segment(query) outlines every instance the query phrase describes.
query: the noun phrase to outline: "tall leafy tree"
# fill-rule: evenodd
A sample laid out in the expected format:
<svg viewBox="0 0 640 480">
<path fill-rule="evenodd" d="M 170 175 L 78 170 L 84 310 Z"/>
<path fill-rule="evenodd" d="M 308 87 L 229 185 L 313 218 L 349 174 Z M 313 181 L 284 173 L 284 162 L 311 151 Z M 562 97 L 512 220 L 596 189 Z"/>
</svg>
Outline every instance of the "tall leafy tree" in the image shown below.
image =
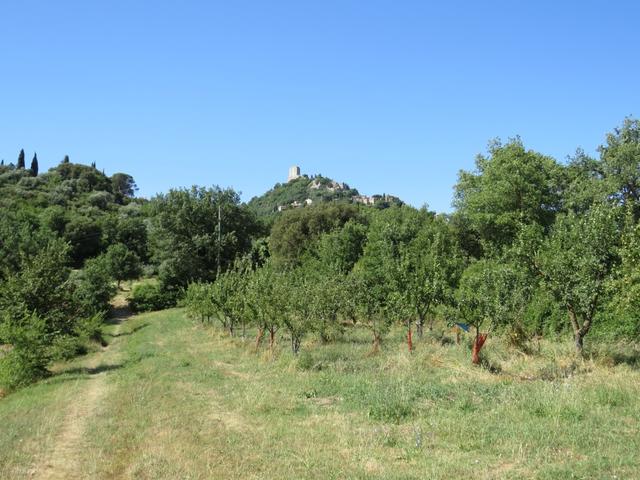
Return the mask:
<svg viewBox="0 0 640 480">
<path fill-rule="evenodd" d="M 612 271 L 618 262 L 618 247 L 621 235 L 618 210 L 606 204 L 595 204 L 585 216 L 571 213 L 559 217 L 549 237 L 545 239 L 533 262 L 546 286 L 567 310 L 569 322 L 573 331 L 576 351 L 582 354 L 584 338 L 589 332 L 604 304 L 604 293 Z"/>
<path fill-rule="evenodd" d="M 151 221 L 150 236 L 154 259 L 159 265 L 159 278 L 164 289 L 176 291 L 194 281 L 213 281 L 220 266 L 220 271 L 225 271 L 232 266 L 236 257 L 249 252 L 251 248 L 252 237 L 259 230 L 254 216 L 240 202 L 239 195 L 231 189 L 224 190 L 218 187 L 206 188 L 194 186 L 190 189 L 177 189 L 158 196 L 151 201 L 150 206 Z"/>
<path fill-rule="evenodd" d="M 336 203 L 326 203 L 287 211 L 277 219 L 271 230 L 270 243 L 270 250 L 275 263 L 288 266 L 295 266 L 300 264 L 303 255 L 307 253 L 321 234 L 337 230 L 350 221 L 358 218 L 358 209 L 352 205 Z"/>
<path fill-rule="evenodd" d="M 463 322 L 473 327 L 475 332 L 472 348 L 472 362 L 476 364 L 480 363 L 480 353 L 489 333 L 498 325 L 509 325 L 521 316 L 529 300 L 530 293 L 523 270 L 515 265 L 492 259 L 483 259 L 472 264 L 465 270 L 461 277 L 459 286 L 455 294 L 456 315 Z"/>
<path fill-rule="evenodd" d="M 114 194 L 118 203 L 123 203 L 127 199 L 134 197 L 135 193 L 138 189 L 138 188 L 132 176 L 124 173 L 115 173 L 111 178 L 113 195 Z"/>
<path fill-rule="evenodd" d="M 476 170 L 472 172 L 461 171 L 455 190 L 454 206 L 458 209 L 456 214 L 466 218 L 470 226 L 476 231 L 485 250 L 500 250 L 513 242 L 522 224 L 538 223 L 546 228 L 552 224 L 561 204 L 560 190 L 561 184 L 561 169 L 553 159 L 531 150 L 526 150 L 521 140 L 517 138 L 505 144 L 495 141 L 489 145 L 489 156 L 479 155 L 476 160 Z"/>
<path fill-rule="evenodd" d="M 132 251 L 128 249 L 126 245 L 120 243 L 109 246 L 104 255 L 104 261 L 110 274 L 117 282 L 118 289 L 120 288 L 121 282 L 125 280 L 133 280 L 139 277 L 142 272 L 140 258 Z"/>
<path fill-rule="evenodd" d="M 608 134 L 606 144 L 599 147 L 601 162 L 601 167 L 609 195 L 614 198 L 619 204 L 632 210 L 636 221 L 640 216 L 640 121 L 627 117 L 621 127 Z"/>
<path fill-rule="evenodd" d="M 411 308 L 413 315 L 417 316 L 416 324 L 418 335 L 422 338 L 424 323 L 434 307 L 448 302 L 455 288 L 464 264 L 464 259 L 452 231 L 442 218 L 436 218 L 425 224 L 407 246 L 402 250 L 401 257 L 400 273 L 404 286 L 402 292 Z M 432 328 L 433 322 L 428 325 Z"/>
</svg>

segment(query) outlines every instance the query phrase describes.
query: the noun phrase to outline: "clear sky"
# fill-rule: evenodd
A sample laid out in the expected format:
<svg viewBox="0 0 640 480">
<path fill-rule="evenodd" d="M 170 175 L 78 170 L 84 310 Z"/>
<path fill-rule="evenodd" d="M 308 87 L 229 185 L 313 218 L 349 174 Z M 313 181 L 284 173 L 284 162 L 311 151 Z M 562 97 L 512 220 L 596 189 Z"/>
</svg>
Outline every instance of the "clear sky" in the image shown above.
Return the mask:
<svg viewBox="0 0 640 480">
<path fill-rule="evenodd" d="M 392 193 L 416 206 L 426 203 L 437 211 L 449 211 L 458 169 L 472 169 L 475 155 L 484 151 L 490 138 L 520 135 L 526 146 L 563 160 L 580 146 L 590 153 L 628 115 L 640 116 L 640 57 L 639 52 L 640 2 L 634 1 L 353 1 L 93 1 L 0 1 L 0 158 L 15 162 L 20 147 L 25 149 L 28 161 L 36 150 L 43 170 L 55 165 L 68 153 L 74 162 L 95 163 L 109 174 L 122 170 L 134 176 L 144 197 L 177 186 L 220 184 L 242 191 L 244 201 L 285 180 L 289 165 L 300 164 L 303 173 L 320 173 L 358 188 L 363 194 Z"/>
</svg>

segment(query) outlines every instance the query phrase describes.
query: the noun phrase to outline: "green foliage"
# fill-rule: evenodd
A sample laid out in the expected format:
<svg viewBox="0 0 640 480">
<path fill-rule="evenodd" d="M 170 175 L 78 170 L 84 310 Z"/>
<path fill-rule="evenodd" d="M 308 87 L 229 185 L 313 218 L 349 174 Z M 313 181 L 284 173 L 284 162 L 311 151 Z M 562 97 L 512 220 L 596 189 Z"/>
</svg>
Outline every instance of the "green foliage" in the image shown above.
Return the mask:
<svg viewBox="0 0 640 480">
<path fill-rule="evenodd" d="M 543 277 L 545 286 L 553 293 L 559 303 L 566 307 L 575 338 L 577 351 L 582 351 L 583 338 L 589 331 L 602 306 L 607 281 L 618 260 L 618 247 L 620 236 L 619 221 L 619 212 L 607 204 L 597 204 L 586 214 L 581 216 L 571 213 L 559 217 L 550 236 L 545 239 L 544 243 L 535 260 L 535 264 Z"/>
<path fill-rule="evenodd" d="M 129 304 L 132 310 L 136 312 L 141 312 L 161 310 L 175 305 L 176 299 L 161 288 L 159 284 L 155 283 L 143 283 L 134 286 L 129 300 Z"/>
<path fill-rule="evenodd" d="M 418 331 L 420 335 L 426 318 L 435 307 L 451 303 L 452 296 L 465 263 L 465 258 L 458 245 L 453 231 L 441 217 L 437 217 L 425 222 L 416 235 L 401 251 L 400 278 L 401 287 L 400 291 L 404 298 L 404 302 L 412 308 L 412 314 L 418 316 Z"/>
<path fill-rule="evenodd" d="M 608 195 L 616 199 L 620 205 L 632 210 L 636 221 L 640 218 L 640 121 L 629 118 L 626 118 L 622 126 L 607 135 L 607 143 L 599 148 L 601 168 Z"/>
<path fill-rule="evenodd" d="M 214 280 L 218 266 L 224 271 L 231 267 L 236 257 L 250 251 L 252 235 L 258 232 L 257 224 L 253 216 L 240 202 L 238 194 L 231 189 L 223 190 L 218 187 L 207 189 L 199 187 L 194 187 L 190 189 L 172 190 L 167 195 L 160 195 L 152 200 L 151 205 L 152 224 L 150 240 L 153 248 L 153 258 L 159 265 L 159 277 L 163 290 L 175 293 L 192 282 Z M 218 231 L 218 213 L 220 213 L 221 231 Z"/>
<path fill-rule="evenodd" d="M 78 271 L 71 277 L 74 284 L 74 299 L 84 312 L 95 314 L 108 311 L 110 307 L 108 303 L 116 292 L 116 288 L 113 284 L 114 278 L 111 273 L 111 268 L 104 255 L 95 259 L 88 260 L 82 270 Z"/>
<path fill-rule="evenodd" d="M 287 211 L 277 219 L 271 230 L 270 243 L 270 252 L 275 263 L 282 266 L 294 266 L 299 264 L 302 256 L 312 248 L 313 242 L 319 238 L 321 234 L 339 229 L 349 221 L 358 221 L 359 213 L 355 206 L 336 203 L 328 203 Z"/>
<path fill-rule="evenodd" d="M 117 281 L 119 287 L 122 280 L 133 280 L 137 278 L 142 274 L 141 263 L 139 257 L 133 252 L 128 249 L 126 245 L 120 243 L 109 246 L 103 257 L 106 268 L 111 277 Z"/>
<path fill-rule="evenodd" d="M 31 174 L 35 177 L 38 175 L 39 169 L 37 156 L 34 152 L 34 156 L 31 163 L 30 170 Z"/>
<path fill-rule="evenodd" d="M 11 350 L 0 358 L 0 386 L 10 390 L 26 385 L 46 376 L 48 372 L 46 368 L 52 357 L 50 346 L 48 327 L 45 320 L 35 314 L 29 314 L 23 310 L 22 317 L 17 322 L 15 318 L 7 318 L 8 312 L 0 321 L 0 338 L 6 343 L 11 345 Z"/>
<path fill-rule="evenodd" d="M 522 270 L 513 265 L 500 261 L 485 259 L 473 263 L 463 272 L 455 298 L 455 304 L 458 317 L 464 322 L 475 327 L 477 332 L 485 328 L 492 329 L 497 326 L 509 326 L 522 318 L 530 297 L 530 289 Z"/>
<path fill-rule="evenodd" d="M 260 218 L 270 223 L 276 218 L 278 207 L 289 207 L 296 202 L 302 205 L 308 198 L 315 204 L 324 202 L 332 202 L 351 203 L 353 196 L 358 195 L 358 191 L 346 185 L 337 183 L 330 179 L 320 176 L 312 178 L 302 176 L 285 184 L 276 184 L 274 188 L 259 197 L 252 198 L 248 204 L 249 208 Z"/>
<path fill-rule="evenodd" d="M 630 225 L 622 237 L 620 252 L 621 261 L 611 278 L 607 286 L 607 297 L 609 301 L 606 310 L 605 324 L 600 330 L 604 330 L 611 337 L 616 338 L 625 337 L 631 339 L 636 339 L 640 337 L 640 225 Z"/>
<path fill-rule="evenodd" d="M 99 339 L 101 316 L 96 314 L 108 299 L 110 278 L 105 278 L 97 268 L 90 264 L 88 272 L 81 272 L 71 278 L 68 263 L 68 246 L 60 240 L 51 240 L 32 256 L 22 258 L 19 270 L 6 278 L 0 289 L 0 342 L 10 345 L 9 354 L 1 358 L 1 383 L 10 390 L 47 375 L 47 367 L 51 360 L 68 357 L 81 351 L 83 340 Z"/>
<path fill-rule="evenodd" d="M 23 149 L 21 149 L 19 153 L 19 155 L 16 167 L 18 169 L 25 169 L 25 153 Z"/>
<path fill-rule="evenodd" d="M 471 226 L 478 234 L 485 248 L 493 249 L 511 245 L 521 224 L 539 224 L 546 228 L 552 224 L 561 201 L 560 192 L 561 178 L 559 165 L 552 159 L 530 150 L 526 150 L 520 139 L 514 139 L 504 145 L 497 141 L 489 144 L 489 157 L 478 156 L 476 160 L 476 172 L 460 171 L 458 183 L 455 187 L 455 198 L 456 214 L 465 217 Z"/>
</svg>

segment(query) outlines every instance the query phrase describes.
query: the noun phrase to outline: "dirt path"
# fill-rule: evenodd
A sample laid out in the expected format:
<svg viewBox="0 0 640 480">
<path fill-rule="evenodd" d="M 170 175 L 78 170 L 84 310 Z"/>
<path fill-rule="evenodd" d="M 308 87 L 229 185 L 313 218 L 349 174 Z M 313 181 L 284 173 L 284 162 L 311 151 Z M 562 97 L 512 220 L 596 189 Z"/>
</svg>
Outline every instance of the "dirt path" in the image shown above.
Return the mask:
<svg viewBox="0 0 640 480">
<path fill-rule="evenodd" d="M 34 467 L 31 472 L 31 477 L 38 480 L 68 480 L 84 478 L 81 474 L 81 460 L 86 457 L 91 446 L 85 435 L 86 425 L 99 408 L 108 389 L 106 378 L 110 366 L 116 364 L 118 355 L 117 348 L 118 337 L 123 323 L 130 315 L 128 309 L 122 305 L 114 304 L 114 315 L 111 320 L 116 326 L 113 333 L 114 341 L 82 366 L 89 372 L 90 377 L 86 380 L 82 380 L 78 390 L 65 413 L 62 425 L 53 443 L 52 447 Z"/>
</svg>

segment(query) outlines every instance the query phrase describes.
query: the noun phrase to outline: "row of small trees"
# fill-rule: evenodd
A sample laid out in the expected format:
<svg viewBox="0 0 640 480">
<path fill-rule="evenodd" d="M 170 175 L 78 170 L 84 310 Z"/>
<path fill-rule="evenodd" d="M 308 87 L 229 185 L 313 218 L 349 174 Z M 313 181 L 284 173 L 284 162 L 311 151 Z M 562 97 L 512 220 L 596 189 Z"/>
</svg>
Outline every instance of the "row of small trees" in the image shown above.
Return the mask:
<svg viewBox="0 0 640 480">
<path fill-rule="evenodd" d="M 406 206 L 372 213 L 363 225 L 351 220 L 342 226 L 320 235 L 309 250 L 295 262 L 279 263 L 273 258 L 258 268 L 251 268 L 250 262 L 241 262 L 211 283 L 192 283 L 186 291 L 184 303 L 190 314 L 204 322 L 218 321 L 232 336 L 250 325 L 257 328 L 256 348 L 267 333 L 272 347 L 278 331 L 285 331 L 293 352 L 298 353 L 303 338 L 312 332 L 326 343 L 337 337 L 349 326 L 357 325 L 370 330 L 374 352 L 378 350 L 385 335 L 393 324 L 405 326 L 409 350 L 413 349 L 413 329 L 421 338 L 425 326 L 432 328 L 434 319 L 439 317 L 450 324 L 461 323 L 472 327 L 475 363 L 487 333 L 496 329 L 525 331 L 532 335 L 544 332 L 549 313 L 542 314 L 542 324 L 534 324 L 536 297 L 553 298 L 555 307 L 566 312 L 566 327 L 561 325 L 558 330 L 572 329 L 577 351 L 582 352 L 584 340 L 595 320 L 610 303 L 607 293 L 621 280 L 613 273 L 623 251 L 625 218 L 620 209 L 604 204 L 595 206 L 582 215 L 561 215 L 548 233 L 534 226 L 522 226 L 512 247 L 496 258 L 473 259 L 463 253 L 450 222 L 446 218 Z"/>
</svg>

